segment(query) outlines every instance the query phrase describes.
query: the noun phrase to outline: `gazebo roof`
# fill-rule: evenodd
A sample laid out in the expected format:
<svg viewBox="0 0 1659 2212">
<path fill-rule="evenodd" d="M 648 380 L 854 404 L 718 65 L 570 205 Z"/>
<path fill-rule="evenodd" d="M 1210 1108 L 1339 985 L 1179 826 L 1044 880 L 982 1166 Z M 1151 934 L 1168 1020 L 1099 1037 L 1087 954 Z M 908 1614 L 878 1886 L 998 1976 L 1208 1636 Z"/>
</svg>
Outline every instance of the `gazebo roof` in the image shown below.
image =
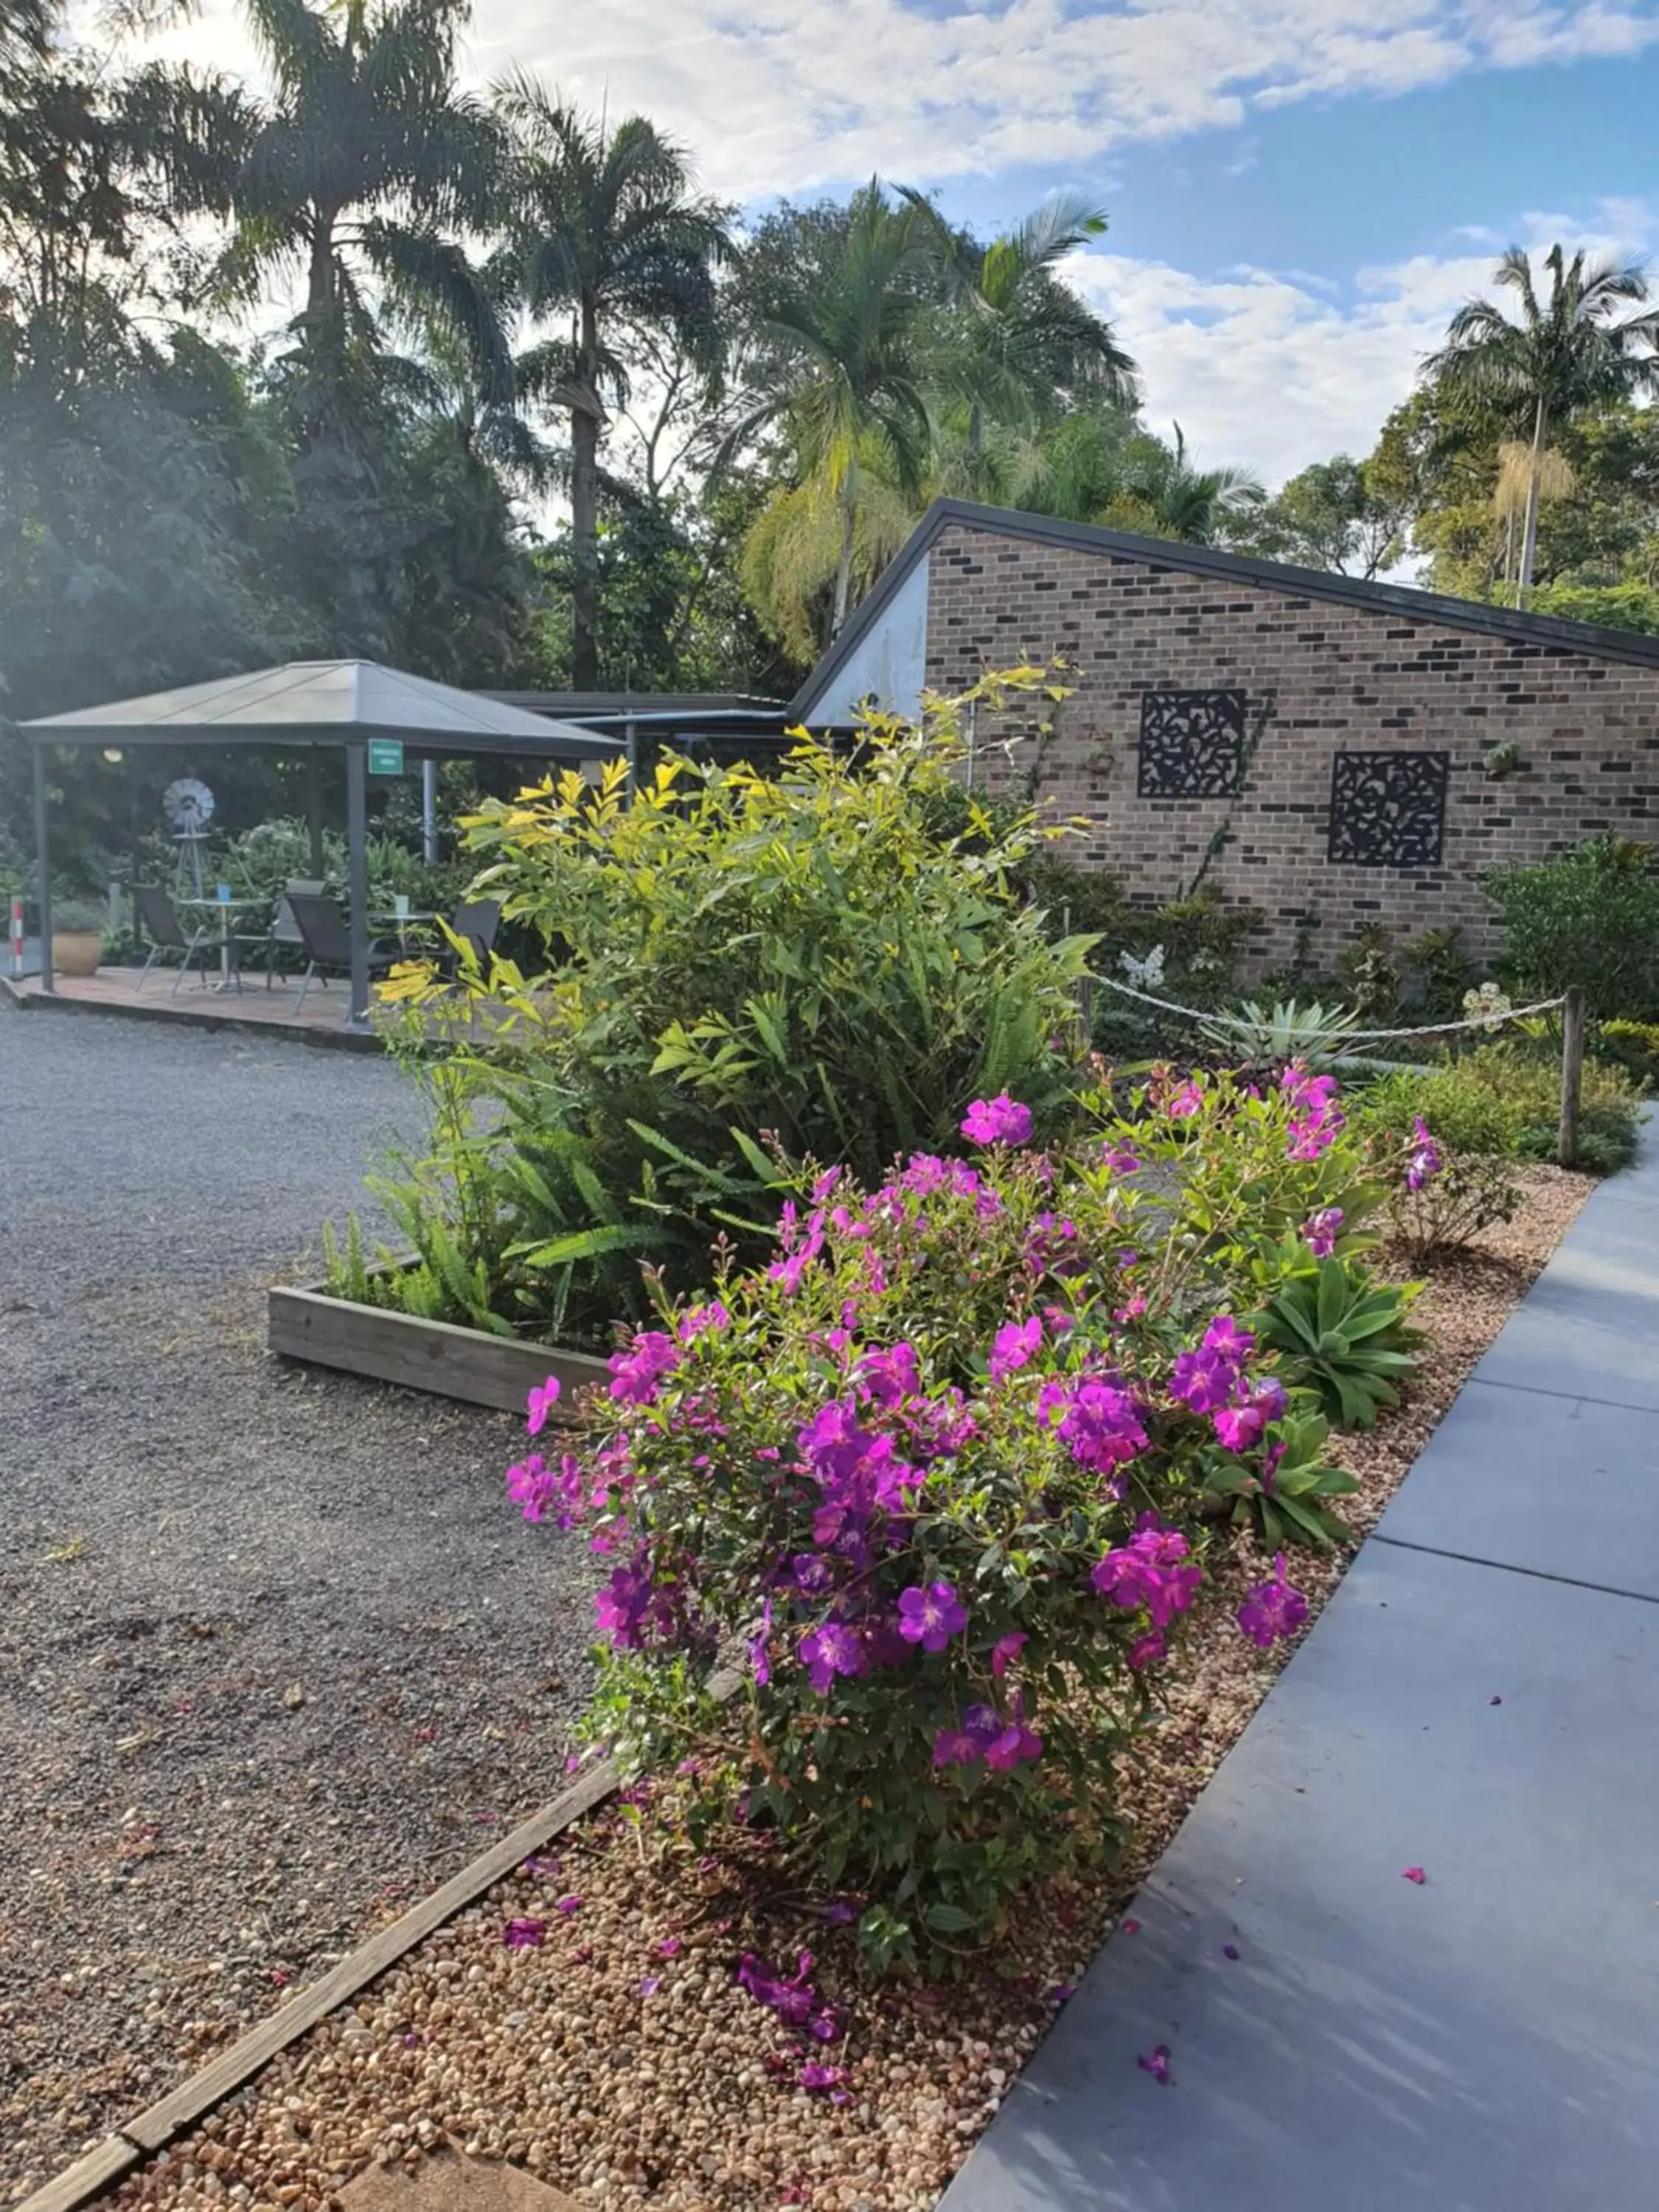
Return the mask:
<svg viewBox="0 0 1659 2212">
<path fill-rule="evenodd" d="M 418 752 L 459 756 L 518 756 L 573 763 L 619 749 L 619 738 L 367 661 L 345 659 L 298 662 L 40 719 L 18 726 L 30 738 L 55 743 L 132 746 L 203 742 L 229 748 L 338 747 L 373 737 L 398 738 Z"/>
</svg>

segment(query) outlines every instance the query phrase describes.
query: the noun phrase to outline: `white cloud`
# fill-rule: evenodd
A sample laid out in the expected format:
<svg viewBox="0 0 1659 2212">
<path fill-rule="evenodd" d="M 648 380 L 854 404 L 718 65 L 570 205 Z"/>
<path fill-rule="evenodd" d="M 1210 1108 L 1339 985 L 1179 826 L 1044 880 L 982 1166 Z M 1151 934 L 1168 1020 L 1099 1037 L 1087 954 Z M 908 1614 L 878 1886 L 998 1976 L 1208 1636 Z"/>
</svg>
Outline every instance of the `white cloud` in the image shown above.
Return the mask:
<svg viewBox="0 0 1659 2212">
<path fill-rule="evenodd" d="M 1423 356 L 1440 342 L 1455 308 L 1489 283 L 1495 253 L 1488 248 L 1442 258 L 1424 255 L 1358 272 L 1348 298 L 1333 297 L 1329 286 L 1304 272 L 1246 267 L 1207 278 L 1162 264 L 1091 250 L 1073 256 L 1067 272 L 1079 290 L 1112 318 L 1122 341 L 1141 366 L 1154 428 L 1178 420 L 1201 461 L 1249 464 L 1272 483 L 1339 451 L 1367 452 L 1389 410 L 1408 394 Z M 1563 215 L 1529 215 L 1516 225 L 1516 240 L 1536 251 L 1558 237 L 1596 253 L 1640 257 L 1654 229 L 1653 214 L 1640 203 L 1602 203 L 1589 222 Z"/>
<path fill-rule="evenodd" d="M 612 113 L 640 107 L 693 148 L 708 185 L 744 199 L 883 173 L 925 181 L 1024 166 L 1079 167 L 1132 142 L 1241 125 L 1253 111 L 1322 94 L 1399 94 L 1472 70 L 1638 52 L 1659 39 L 1654 0 L 1148 0 L 1102 8 L 1068 0 L 1000 0 L 939 16 L 895 0 L 609 0 L 608 6 L 550 12 L 536 0 L 477 0 L 471 58 L 480 78 L 520 64 Z M 170 52 L 246 70 L 252 58 L 231 0 L 206 0 L 202 19 L 165 41 Z"/>
</svg>

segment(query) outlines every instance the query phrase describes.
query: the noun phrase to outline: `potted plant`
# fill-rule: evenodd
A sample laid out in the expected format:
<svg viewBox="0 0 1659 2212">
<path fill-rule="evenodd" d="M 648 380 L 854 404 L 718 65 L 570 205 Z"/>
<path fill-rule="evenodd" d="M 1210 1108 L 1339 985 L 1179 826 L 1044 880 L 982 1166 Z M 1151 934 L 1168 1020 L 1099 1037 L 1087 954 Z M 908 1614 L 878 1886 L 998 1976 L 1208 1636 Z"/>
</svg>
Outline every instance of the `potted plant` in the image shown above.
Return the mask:
<svg viewBox="0 0 1659 2212">
<path fill-rule="evenodd" d="M 102 904 L 96 901 L 71 898 L 54 903 L 52 914 L 52 964 L 55 973 L 69 977 L 91 976 L 98 969 L 103 945 L 106 914 Z"/>
</svg>

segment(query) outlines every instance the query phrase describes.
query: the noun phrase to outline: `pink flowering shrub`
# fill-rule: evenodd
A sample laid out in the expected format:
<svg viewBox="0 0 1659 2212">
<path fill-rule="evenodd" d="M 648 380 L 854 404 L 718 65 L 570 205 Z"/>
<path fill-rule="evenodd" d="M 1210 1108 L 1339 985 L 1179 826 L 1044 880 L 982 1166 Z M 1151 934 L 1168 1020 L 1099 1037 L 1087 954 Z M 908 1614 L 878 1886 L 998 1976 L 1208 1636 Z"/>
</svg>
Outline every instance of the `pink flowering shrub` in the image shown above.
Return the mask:
<svg viewBox="0 0 1659 2212">
<path fill-rule="evenodd" d="M 1018 1101 L 976 1101 L 963 1123 L 973 1158 L 915 1154 L 872 1191 L 830 1169 L 786 1209 L 775 1260 L 747 1273 L 729 1268 L 696 1304 L 662 1299 L 659 1322 L 613 1358 L 609 1392 L 591 1401 L 586 1447 L 515 1468 L 511 1488 L 528 1515 L 585 1527 L 606 1569 L 598 1612 L 606 1645 L 597 1726 L 639 1765 L 696 1759 L 705 1815 L 772 1823 L 824 1886 L 864 1892 L 863 1936 L 879 1956 L 992 1932 L 1012 1895 L 1031 1879 L 1110 1844 L 1115 1766 L 1154 1707 L 1158 1673 L 1204 1584 L 1208 1519 L 1218 1498 L 1319 1476 L 1324 1421 L 1296 1406 L 1238 1316 L 1246 1263 L 1340 1199 L 1361 1212 L 1331 1101 L 1296 1083 L 1259 1097 L 1203 1078 L 1198 1095 L 1155 1081 L 1127 1121 L 1100 1100 L 1087 1133 L 1062 1154 L 1025 1149 Z M 1252 1595 L 1239 1622 L 1260 1643 L 1293 1632 L 1306 1611 L 1280 1567 Z M 738 1665 L 739 1689 L 722 1703 L 703 1686 L 718 1661 Z M 1195 1127 L 1231 1148 L 1225 1166 L 1190 1158 Z M 1180 1182 L 1141 1171 L 1180 1158 L 1190 1171 Z"/>
</svg>

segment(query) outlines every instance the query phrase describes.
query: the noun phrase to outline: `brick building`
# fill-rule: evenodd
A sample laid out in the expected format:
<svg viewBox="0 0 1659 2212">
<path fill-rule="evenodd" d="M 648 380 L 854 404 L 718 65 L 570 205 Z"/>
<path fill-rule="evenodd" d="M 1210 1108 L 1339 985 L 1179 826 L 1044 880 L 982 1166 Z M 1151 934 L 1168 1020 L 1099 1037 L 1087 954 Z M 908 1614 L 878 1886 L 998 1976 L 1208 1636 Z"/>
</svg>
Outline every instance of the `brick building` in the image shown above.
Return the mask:
<svg viewBox="0 0 1659 2212">
<path fill-rule="evenodd" d="M 817 728 L 847 726 L 866 696 L 912 714 L 923 690 L 959 691 L 988 668 L 1063 657 L 1075 688 L 1037 769 L 1044 804 L 1090 826 L 1070 857 L 1108 869 L 1133 898 L 1157 904 L 1188 884 L 1218 826 L 1231 820 L 1231 836 L 1207 878 L 1225 898 L 1262 913 L 1256 965 L 1280 965 L 1302 939 L 1322 966 L 1367 921 L 1401 939 L 1429 927 L 1456 923 L 1476 958 L 1493 949 L 1492 915 L 1479 879 L 1495 863 L 1539 860 L 1601 831 L 1659 840 L 1659 640 L 1084 526 L 946 501 L 936 503 L 792 705 L 792 718 Z M 991 788 L 1009 775 L 1008 757 L 981 716 L 975 735 L 974 776 Z"/>
</svg>

